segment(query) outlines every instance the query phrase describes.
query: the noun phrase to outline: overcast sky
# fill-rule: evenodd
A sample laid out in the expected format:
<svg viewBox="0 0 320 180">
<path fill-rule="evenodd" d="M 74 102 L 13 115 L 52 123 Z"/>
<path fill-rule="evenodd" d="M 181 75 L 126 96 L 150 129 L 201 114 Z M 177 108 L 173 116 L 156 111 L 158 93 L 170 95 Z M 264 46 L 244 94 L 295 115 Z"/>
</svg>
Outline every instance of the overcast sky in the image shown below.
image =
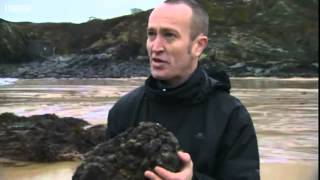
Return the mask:
<svg viewBox="0 0 320 180">
<path fill-rule="evenodd" d="M 90 17 L 94 17 L 104 19 L 108 19 L 119 16 L 130 14 L 132 8 L 137 8 L 145 10 L 150 9 L 154 7 L 160 3 L 164 0 L 0 0 L 0 18 L 10 21 L 17 22 L 25 21 L 36 22 L 68 22 L 79 23 L 88 21 Z"/>
</svg>

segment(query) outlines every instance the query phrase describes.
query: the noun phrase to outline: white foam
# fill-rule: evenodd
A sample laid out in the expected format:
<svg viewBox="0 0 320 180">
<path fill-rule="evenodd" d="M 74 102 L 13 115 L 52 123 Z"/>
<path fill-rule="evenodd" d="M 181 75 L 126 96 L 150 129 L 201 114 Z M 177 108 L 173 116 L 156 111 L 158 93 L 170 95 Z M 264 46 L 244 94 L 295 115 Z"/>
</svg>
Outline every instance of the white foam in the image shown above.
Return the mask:
<svg viewBox="0 0 320 180">
<path fill-rule="evenodd" d="M 19 79 L 14 78 L 0 78 L 0 86 L 13 84 Z"/>
</svg>

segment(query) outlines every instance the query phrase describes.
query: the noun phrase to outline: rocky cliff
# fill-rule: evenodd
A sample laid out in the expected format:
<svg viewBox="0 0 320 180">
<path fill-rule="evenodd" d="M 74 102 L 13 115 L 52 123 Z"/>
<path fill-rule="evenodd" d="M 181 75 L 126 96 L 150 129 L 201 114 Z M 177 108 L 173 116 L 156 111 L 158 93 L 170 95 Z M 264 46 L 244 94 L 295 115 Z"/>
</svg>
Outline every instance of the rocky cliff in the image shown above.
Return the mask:
<svg viewBox="0 0 320 180">
<path fill-rule="evenodd" d="M 210 20 L 209 45 L 202 57 L 202 63 L 207 67 L 213 67 L 217 69 L 226 71 L 235 76 L 270 76 L 274 75 L 285 76 L 318 76 L 318 52 L 318 0 L 198 0 L 209 12 Z M 13 23 L 0 19 L 0 61 L 2 68 L 0 66 L 0 76 L 19 77 L 81 77 L 77 71 L 83 72 L 90 77 L 109 77 L 147 75 L 148 62 L 145 49 L 145 32 L 149 11 L 106 20 L 95 19 L 82 24 L 60 23 Z M 80 68 L 84 59 L 88 67 L 94 69 L 92 73 Z M 103 67 L 109 71 L 96 71 L 96 67 Z M 23 62 L 23 68 L 17 68 L 17 65 L 11 65 Z M 86 57 L 100 57 L 93 59 L 93 63 Z M 34 70 L 33 66 L 47 70 Z M 118 64 L 122 65 L 122 69 L 118 69 Z M 131 68 L 135 65 L 142 68 Z"/>
</svg>

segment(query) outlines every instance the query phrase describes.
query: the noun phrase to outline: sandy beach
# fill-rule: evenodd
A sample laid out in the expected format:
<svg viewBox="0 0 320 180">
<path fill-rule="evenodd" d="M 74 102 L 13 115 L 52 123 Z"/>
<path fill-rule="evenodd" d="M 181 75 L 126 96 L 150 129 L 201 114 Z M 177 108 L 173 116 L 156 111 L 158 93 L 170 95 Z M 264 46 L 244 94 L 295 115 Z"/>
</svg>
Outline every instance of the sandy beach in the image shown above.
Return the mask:
<svg viewBox="0 0 320 180">
<path fill-rule="evenodd" d="M 252 116 L 258 138 L 261 166 L 261 180 L 315 180 L 318 170 L 318 100 L 318 80 L 313 78 L 280 79 L 272 78 L 232 78 L 233 89 L 231 93 L 239 98 L 246 106 Z M 106 124 L 108 111 L 119 97 L 143 83 L 143 78 L 138 79 L 64 79 L 66 80 L 50 79 L 5 81 L 0 88 L 0 113 L 7 112 L 12 112 L 18 115 L 28 116 L 37 114 L 54 113 L 61 117 L 71 116 L 84 119 L 93 124 Z M 0 180 L 70 180 L 75 169 L 79 162 L 61 162 L 57 163 L 38 163 L 13 165 L 0 163 Z"/>
</svg>

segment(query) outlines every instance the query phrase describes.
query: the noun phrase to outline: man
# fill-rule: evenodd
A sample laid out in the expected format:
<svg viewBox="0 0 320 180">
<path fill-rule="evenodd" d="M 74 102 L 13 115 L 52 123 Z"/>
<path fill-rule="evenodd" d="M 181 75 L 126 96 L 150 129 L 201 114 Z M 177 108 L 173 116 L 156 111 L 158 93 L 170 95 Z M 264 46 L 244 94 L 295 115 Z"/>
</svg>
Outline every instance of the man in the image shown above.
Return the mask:
<svg viewBox="0 0 320 180">
<path fill-rule="evenodd" d="M 167 0 L 153 10 L 149 17 L 147 32 L 147 48 L 150 61 L 151 76 L 146 80 L 144 85 L 132 91 L 120 99 L 109 112 L 108 122 L 107 137 L 111 138 L 122 132 L 129 127 L 136 125 L 141 121 L 150 121 L 159 123 L 175 134 L 184 152 L 178 152 L 179 156 L 184 163 L 183 169 L 178 174 L 157 166 L 153 171 L 145 171 L 145 177 L 152 180 L 158 180 L 162 179 L 189 180 L 193 179 L 204 180 L 222 179 L 227 180 L 259 180 L 259 158 L 256 135 L 250 115 L 240 101 L 229 94 L 230 86 L 210 77 L 198 64 L 199 57 L 207 45 L 208 41 L 208 15 L 194 0 Z"/>
</svg>

